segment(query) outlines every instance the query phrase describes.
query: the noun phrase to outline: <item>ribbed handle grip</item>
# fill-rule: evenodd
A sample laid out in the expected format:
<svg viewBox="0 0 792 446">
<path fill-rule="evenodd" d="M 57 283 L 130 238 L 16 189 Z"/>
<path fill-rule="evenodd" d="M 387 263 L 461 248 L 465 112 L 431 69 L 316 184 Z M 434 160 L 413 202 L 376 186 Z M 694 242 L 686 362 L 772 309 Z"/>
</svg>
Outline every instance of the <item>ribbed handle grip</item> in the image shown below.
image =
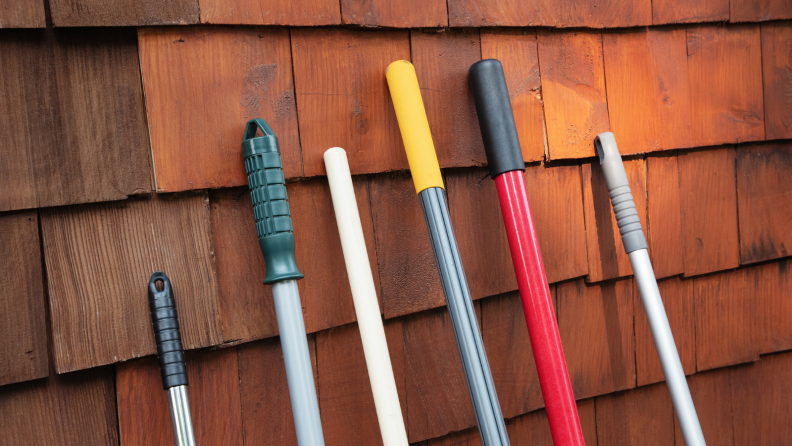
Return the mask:
<svg viewBox="0 0 792 446">
<path fill-rule="evenodd" d="M 600 160 L 602 170 L 605 178 L 615 215 L 626 253 L 632 252 L 641 249 L 647 249 L 647 245 L 632 195 L 624 166 L 616 144 L 614 135 L 609 131 L 598 135 L 595 139 L 595 144 Z"/>
<path fill-rule="evenodd" d="M 148 288 L 149 302 L 163 385 L 166 390 L 174 386 L 187 385 L 188 381 L 175 301 L 170 280 L 164 272 L 156 272 L 151 275 Z M 157 282 L 162 282 L 162 290 L 157 290 Z"/>
<path fill-rule="evenodd" d="M 469 80 L 474 99 L 486 155 L 490 170 L 490 175 L 493 179 L 503 173 L 515 170 L 525 170 L 523 158 L 502 64 L 498 59 L 487 59 L 474 63 L 469 70 Z"/>
<path fill-rule="evenodd" d="M 248 180 L 259 242 L 265 258 L 267 274 L 264 283 L 271 283 L 282 280 L 303 278 L 297 267 L 294 252 L 294 236 L 281 158 L 277 138 L 272 130 L 263 119 L 254 119 L 247 123 L 244 139 L 242 143 L 243 156 Z M 255 137 L 257 130 L 261 130 L 263 136 Z"/>
</svg>

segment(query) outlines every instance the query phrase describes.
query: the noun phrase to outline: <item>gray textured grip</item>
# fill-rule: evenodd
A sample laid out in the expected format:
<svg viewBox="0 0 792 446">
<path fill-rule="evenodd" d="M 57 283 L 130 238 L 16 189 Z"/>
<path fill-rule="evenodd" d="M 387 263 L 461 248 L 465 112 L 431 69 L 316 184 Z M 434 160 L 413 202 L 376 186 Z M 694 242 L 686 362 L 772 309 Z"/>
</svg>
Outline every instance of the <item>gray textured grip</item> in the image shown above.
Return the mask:
<svg viewBox="0 0 792 446">
<path fill-rule="evenodd" d="M 609 131 L 598 135 L 595 139 L 595 144 L 600 160 L 601 167 L 603 172 L 626 253 L 642 249 L 647 249 L 647 245 L 632 195 L 623 162 L 615 141 L 614 135 Z"/>
</svg>

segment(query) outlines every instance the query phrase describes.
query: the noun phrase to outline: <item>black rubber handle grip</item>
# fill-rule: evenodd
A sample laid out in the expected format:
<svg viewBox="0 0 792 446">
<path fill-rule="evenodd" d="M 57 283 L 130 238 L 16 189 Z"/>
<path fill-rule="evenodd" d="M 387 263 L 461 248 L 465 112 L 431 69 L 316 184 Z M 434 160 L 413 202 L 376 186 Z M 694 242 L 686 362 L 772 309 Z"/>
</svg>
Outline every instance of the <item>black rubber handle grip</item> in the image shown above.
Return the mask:
<svg viewBox="0 0 792 446">
<path fill-rule="evenodd" d="M 151 275 L 148 290 L 150 309 L 163 385 L 164 390 L 177 386 L 188 384 L 186 366 L 180 332 L 177 311 L 171 282 L 164 272 L 156 272 Z M 156 285 L 158 281 L 162 282 L 162 291 L 158 290 Z"/>
<path fill-rule="evenodd" d="M 496 59 L 487 59 L 474 63 L 469 70 L 469 82 L 474 96 L 475 104 L 486 154 L 490 170 L 490 176 L 494 178 L 503 173 L 515 170 L 525 170 L 524 163 L 503 69 L 500 61 Z"/>
</svg>

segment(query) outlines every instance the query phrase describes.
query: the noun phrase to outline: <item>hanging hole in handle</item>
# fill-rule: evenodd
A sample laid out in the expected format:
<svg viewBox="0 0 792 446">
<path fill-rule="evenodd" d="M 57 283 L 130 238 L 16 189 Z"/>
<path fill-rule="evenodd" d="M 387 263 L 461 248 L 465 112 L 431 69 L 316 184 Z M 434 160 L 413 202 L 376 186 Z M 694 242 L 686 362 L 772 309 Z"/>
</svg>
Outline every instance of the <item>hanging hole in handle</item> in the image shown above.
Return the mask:
<svg viewBox="0 0 792 446">
<path fill-rule="evenodd" d="M 594 141 L 597 152 L 599 158 L 600 163 L 601 165 L 604 160 L 604 151 L 599 136 L 597 136 Z"/>
<path fill-rule="evenodd" d="M 163 280 L 159 279 L 155 281 L 155 286 L 158 292 L 159 291 L 163 291 L 164 289 L 164 284 Z"/>
</svg>

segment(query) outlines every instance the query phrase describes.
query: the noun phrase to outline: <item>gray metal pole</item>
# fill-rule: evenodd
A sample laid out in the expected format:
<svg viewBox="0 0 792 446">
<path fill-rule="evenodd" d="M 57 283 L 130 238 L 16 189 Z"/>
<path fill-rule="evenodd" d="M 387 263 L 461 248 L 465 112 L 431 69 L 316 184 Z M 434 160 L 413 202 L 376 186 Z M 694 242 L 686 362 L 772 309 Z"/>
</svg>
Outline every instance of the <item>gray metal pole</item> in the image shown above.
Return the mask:
<svg viewBox="0 0 792 446">
<path fill-rule="evenodd" d="M 175 442 L 177 446 L 195 446 L 194 434 L 193 429 L 186 386 L 182 385 L 168 388 L 168 397 Z"/>
<path fill-rule="evenodd" d="M 483 445 L 487 446 L 510 445 L 477 320 L 450 219 L 443 188 L 432 187 L 422 190 L 419 195 L 431 241 L 454 332 Z"/>
<path fill-rule="evenodd" d="M 681 363 L 648 254 L 646 242 L 632 196 L 625 170 L 612 133 L 607 132 L 596 136 L 595 143 L 625 250 L 628 254 L 653 338 L 684 439 L 686 446 L 706 446 L 705 441 Z"/>
<path fill-rule="evenodd" d="M 291 279 L 273 283 L 272 288 L 284 359 L 298 445 L 324 445 L 323 434 L 317 397 L 316 393 L 312 366 L 307 342 L 300 298 L 296 280 Z"/>
</svg>

